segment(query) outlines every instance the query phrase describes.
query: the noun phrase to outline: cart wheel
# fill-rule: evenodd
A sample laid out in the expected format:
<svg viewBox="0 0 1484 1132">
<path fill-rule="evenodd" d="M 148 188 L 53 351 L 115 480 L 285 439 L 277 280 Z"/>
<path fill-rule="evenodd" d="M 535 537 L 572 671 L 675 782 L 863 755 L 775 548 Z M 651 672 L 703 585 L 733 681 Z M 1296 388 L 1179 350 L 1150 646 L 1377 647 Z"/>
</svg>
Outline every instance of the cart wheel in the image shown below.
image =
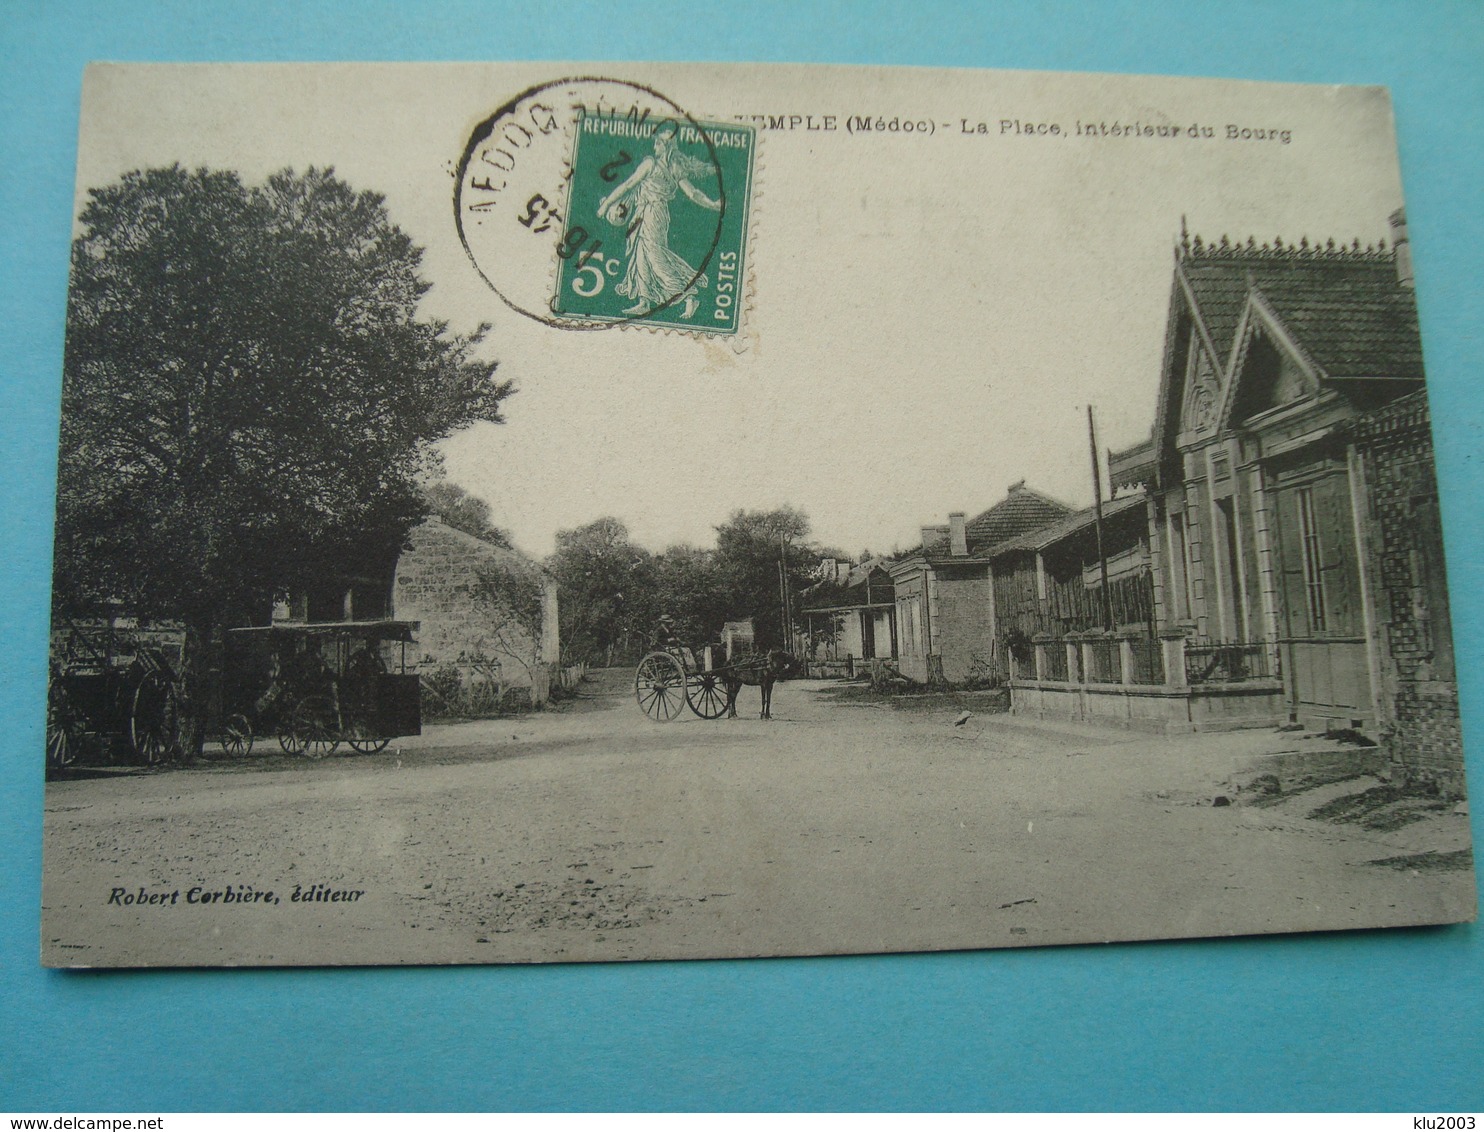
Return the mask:
<svg viewBox="0 0 1484 1132">
<path fill-rule="evenodd" d="M 220 742 L 225 753 L 232 756 L 245 756 L 251 753 L 254 742 L 253 730 L 249 719 L 241 713 L 229 716 L 223 726 Z"/>
<path fill-rule="evenodd" d="M 727 694 L 724 682 L 717 673 L 708 671 L 692 675 L 687 686 L 687 699 L 693 712 L 703 719 L 712 720 L 719 718 L 726 711 L 727 701 Z"/>
<path fill-rule="evenodd" d="M 136 756 L 149 766 L 159 766 L 179 754 L 177 699 L 174 686 L 157 671 L 144 674 L 134 693 L 129 720 L 128 737 L 130 745 Z"/>
<path fill-rule="evenodd" d="M 686 695 L 687 676 L 683 666 L 677 658 L 667 653 L 657 652 L 648 655 L 641 661 L 636 672 L 635 687 L 636 699 L 642 711 L 656 722 L 669 722 L 679 714 L 687 702 Z"/>
<path fill-rule="evenodd" d="M 77 759 L 82 738 L 81 729 L 64 694 L 59 692 L 48 698 L 46 725 L 46 758 L 48 769 L 61 769 L 72 764 Z"/>
<path fill-rule="evenodd" d="M 294 711 L 290 727 L 298 752 L 310 758 L 319 759 L 329 756 L 338 748 L 340 740 L 337 714 L 332 700 L 326 696 L 311 696 L 300 702 Z"/>
<path fill-rule="evenodd" d="M 376 754 L 387 746 L 390 741 L 390 737 L 381 737 L 373 725 L 366 722 L 354 722 L 347 730 L 347 741 L 354 751 L 363 754 Z"/>
<path fill-rule="evenodd" d="M 293 723 L 291 719 L 281 724 L 277 733 L 277 739 L 282 750 L 287 754 L 296 756 L 303 753 L 303 745 L 299 736 L 293 731 Z"/>
</svg>

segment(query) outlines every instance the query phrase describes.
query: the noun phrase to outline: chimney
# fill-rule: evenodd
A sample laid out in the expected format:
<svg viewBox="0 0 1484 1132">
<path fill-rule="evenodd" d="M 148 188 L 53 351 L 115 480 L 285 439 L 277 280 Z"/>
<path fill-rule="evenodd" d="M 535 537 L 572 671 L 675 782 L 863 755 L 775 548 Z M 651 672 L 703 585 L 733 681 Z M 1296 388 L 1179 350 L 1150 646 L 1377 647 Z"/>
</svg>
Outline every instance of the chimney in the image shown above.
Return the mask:
<svg viewBox="0 0 1484 1132">
<path fill-rule="evenodd" d="M 1398 209 L 1390 215 L 1389 220 L 1391 228 L 1394 259 L 1399 286 L 1410 289 L 1414 287 L 1414 278 L 1404 209 Z"/>
<path fill-rule="evenodd" d="M 939 528 L 931 525 L 922 525 L 921 530 L 922 545 L 925 554 L 929 547 L 939 539 L 940 535 Z"/>
<path fill-rule="evenodd" d="M 1009 486 L 1007 490 L 1007 496 L 1015 493 L 1024 489 L 1027 481 L 1023 478 Z"/>
<path fill-rule="evenodd" d="M 950 551 L 951 555 L 957 557 L 964 557 L 968 555 L 965 524 L 965 512 L 954 512 L 949 514 Z"/>
</svg>

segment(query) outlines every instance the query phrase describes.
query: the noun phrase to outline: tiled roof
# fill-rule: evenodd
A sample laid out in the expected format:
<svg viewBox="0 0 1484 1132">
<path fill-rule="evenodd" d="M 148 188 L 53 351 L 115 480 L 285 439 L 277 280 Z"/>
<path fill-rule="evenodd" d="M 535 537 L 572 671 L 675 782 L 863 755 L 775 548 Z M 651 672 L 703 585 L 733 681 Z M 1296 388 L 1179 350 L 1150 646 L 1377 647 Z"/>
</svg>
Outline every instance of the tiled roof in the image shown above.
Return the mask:
<svg viewBox="0 0 1484 1132">
<path fill-rule="evenodd" d="M 1421 377 L 1421 353 L 1413 291 L 1398 284 L 1395 262 L 1385 251 L 1288 247 L 1221 246 L 1212 244 L 1180 256 L 1178 271 L 1188 286 L 1208 330 L 1220 365 L 1225 366 L 1231 357 L 1234 336 L 1251 290 L 1264 295 L 1310 355 L 1332 377 L 1374 376 Z"/>
<path fill-rule="evenodd" d="M 1005 498 L 965 523 L 968 557 L 979 556 L 997 543 L 1055 521 L 1072 513 L 1073 509 L 1048 496 L 1027 487 L 1022 480 L 1011 487 Z M 934 536 L 924 544 L 898 557 L 898 561 L 920 554 L 931 559 L 950 558 L 950 528 L 946 524 L 924 529 L 934 532 Z"/>
<path fill-rule="evenodd" d="M 845 607 L 866 604 L 869 596 L 881 600 L 883 591 L 889 592 L 892 585 L 889 574 L 884 580 L 878 580 L 874 583 L 875 593 L 868 593 L 870 580 L 877 571 L 886 574 L 887 559 L 875 557 L 852 567 L 842 584 L 823 581 L 807 588 L 799 596 L 803 607 L 812 609 Z"/>
<path fill-rule="evenodd" d="M 852 567 L 847 577 L 845 585 L 851 587 L 865 583 L 873 572 L 884 567 L 885 559 L 878 556 L 866 560 Z"/>
<path fill-rule="evenodd" d="M 978 554 L 998 543 L 1062 518 L 1073 511 L 1069 507 L 1022 484 L 1013 488 L 1004 499 L 966 523 L 966 534 L 970 555 Z"/>
<path fill-rule="evenodd" d="M 1152 437 L 1120 451 L 1109 451 L 1108 458 L 1109 475 L 1115 486 L 1144 481 L 1153 475 L 1156 455 L 1156 449 Z"/>
<path fill-rule="evenodd" d="M 1256 288 L 1311 360 L 1331 379 L 1384 377 L 1421 380 L 1423 376 L 1421 343 L 1413 293 L 1392 286 L 1383 288 L 1359 286 L 1354 279 L 1321 289 L 1304 280 L 1282 280 Z"/>
<path fill-rule="evenodd" d="M 1068 536 L 1092 525 L 1096 519 L 1096 510 L 1090 507 L 1064 516 L 1060 519 L 1001 542 L 989 549 L 989 556 L 993 557 L 1007 552 L 1040 550 L 1055 544 Z M 1143 507 L 1147 499 L 1146 492 L 1138 491 L 1103 503 L 1102 510 L 1104 522 L 1135 507 Z"/>
</svg>

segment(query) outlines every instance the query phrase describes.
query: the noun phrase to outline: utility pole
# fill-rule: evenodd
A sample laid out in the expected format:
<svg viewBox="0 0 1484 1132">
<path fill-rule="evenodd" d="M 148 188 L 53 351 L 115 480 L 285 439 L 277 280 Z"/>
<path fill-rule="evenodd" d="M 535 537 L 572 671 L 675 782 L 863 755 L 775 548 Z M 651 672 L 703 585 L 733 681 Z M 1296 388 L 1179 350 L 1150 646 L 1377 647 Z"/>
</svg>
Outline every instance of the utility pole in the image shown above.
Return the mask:
<svg viewBox="0 0 1484 1132">
<path fill-rule="evenodd" d="M 1106 553 L 1104 549 L 1101 472 L 1092 406 L 1089 402 L 1087 409 L 1094 492 L 1095 527 L 1097 551 L 1100 568 L 1103 629 L 1110 631 L 1114 628 Z"/>
<path fill-rule="evenodd" d="M 785 536 L 780 530 L 779 539 L 780 548 L 779 571 L 780 605 L 782 628 L 782 643 L 785 651 L 792 652 L 790 599 L 787 573 Z"/>
</svg>

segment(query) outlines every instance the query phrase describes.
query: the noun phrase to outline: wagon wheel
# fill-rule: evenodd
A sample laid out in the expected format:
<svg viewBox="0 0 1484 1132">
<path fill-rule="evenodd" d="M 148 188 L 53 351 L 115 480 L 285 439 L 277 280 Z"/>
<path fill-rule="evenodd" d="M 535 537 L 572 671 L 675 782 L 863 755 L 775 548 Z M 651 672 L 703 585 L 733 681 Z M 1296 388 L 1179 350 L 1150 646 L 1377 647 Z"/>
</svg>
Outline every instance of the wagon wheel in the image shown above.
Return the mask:
<svg viewBox="0 0 1484 1132">
<path fill-rule="evenodd" d="M 294 729 L 294 713 L 290 711 L 283 714 L 280 718 L 276 734 L 281 749 L 287 754 L 296 756 L 303 753 L 304 747 L 301 738 Z"/>
<path fill-rule="evenodd" d="M 158 672 L 148 672 L 143 675 L 133 695 L 128 723 L 128 739 L 133 752 L 148 766 L 157 766 L 178 755 L 180 748 L 178 730 L 178 703 L 176 691 L 171 682 Z"/>
<path fill-rule="evenodd" d="M 82 739 L 82 727 L 66 694 L 59 684 L 54 684 L 48 695 L 46 726 L 46 757 L 48 769 L 61 769 L 70 765 L 77 759 Z"/>
<path fill-rule="evenodd" d="M 363 720 L 357 720 L 348 727 L 346 737 L 349 744 L 356 752 L 363 754 L 375 754 L 384 749 L 390 741 L 389 737 L 382 737 L 373 723 Z"/>
<path fill-rule="evenodd" d="M 712 720 L 719 718 L 726 710 L 728 697 L 724 682 L 718 673 L 711 671 L 691 675 L 687 688 L 687 699 L 693 712 L 703 719 Z"/>
<path fill-rule="evenodd" d="M 636 699 L 642 711 L 656 722 L 669 722 L 679 714 L 687 702 L 686 688 L 687 676 L 684 667 L 677 658 L 667 653 L 657 652 L 645 656 L 636 670 L 635 689 Z"/>
<path fill-rule="evenodd" d="M 297 752 L 314 759 L 324 758 L 333 753 L 339 746 L 340 732 L 336 710 L 333 701 L 326 695 L 308 697 L 299 703 L 294 710 L 289 728 L 297 747 Z"/>
<path fill-rule="evenodd" d="M 251 753 L 254 742 L 254 736 L 251 722 L 245 715 L 238 713 L 228 717 L 223 726 L 220 743 L 225 753 L 232 756 L 245 756 Z"/>
</svg>

